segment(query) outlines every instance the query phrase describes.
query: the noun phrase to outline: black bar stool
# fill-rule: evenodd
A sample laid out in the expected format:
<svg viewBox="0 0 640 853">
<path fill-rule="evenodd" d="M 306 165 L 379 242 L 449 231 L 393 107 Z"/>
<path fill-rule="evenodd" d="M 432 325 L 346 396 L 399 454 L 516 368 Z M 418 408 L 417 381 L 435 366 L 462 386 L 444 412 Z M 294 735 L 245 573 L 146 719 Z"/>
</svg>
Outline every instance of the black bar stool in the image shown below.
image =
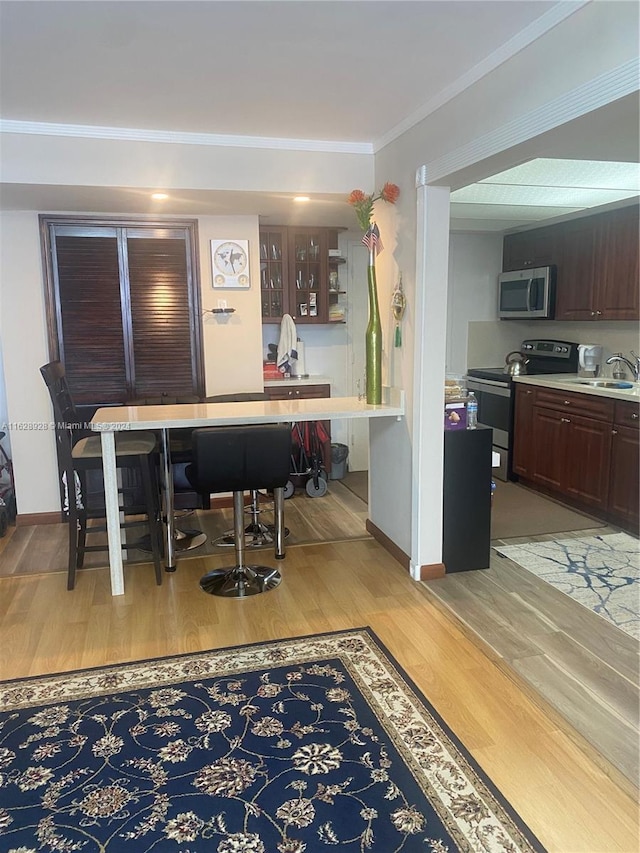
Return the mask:
<svg viewBox="0 0 640 853">
<path fill-rule="evenodd" d="M 277 558 L 284 557 L 284 489 L 289 477 L 291 446 L 291 433 L 289 424 L 264 424 L 194 429 L 192 434 L 193 448 L 193 463 L 186 468 L 185 474 L 196 490 L 208 493 L 233 492 L 234 512 L 234 541 L 236 562 L 234 566 L 212 571 L 201 577 L 200 586 L 207 593 L 220 596 L 241 598 L 268 591 L 279 585 L 282 576 L 274 567 L 245 564 L 244 491 L 256 489 L 268 489 L 274 492 L 276 552 Z"/>
<path fill-rule="evenodd" d="M 247 510 L 251 520 L 245 528 L 245 548 L 258 548 L 273 544 L 275 540 L 275 524 L 265 524 L 260 517 L 263 511 L 260 507 L 260 491 L 253 488 L 250 492 L 250 502 Z M 270 396 L 264 392 L 239 392 L 210 396 L 203 401 L 209 403 L 245 402 L 268 401 Z M 217 546 L 235 546 L 235 531 L 230 530 L 224 533 L 214 540 L 213 544 Z M 284 533 L 285 540 L 290 531 L 285 526 Z"/>
<path fill-rule="evenodd" d="M 75 587 L 76 571 L 82 568 L 86 551 L 108 551 L 107 544 L 86 544 L 87 535 L 105 531 L 106 525 L 101 440 L 100 435 L 84 428 L 70 393 L 63 364 L 57 360 L 42 366 L 40 370 L 50 395 L 56 422 L 55 426 L 62 507 L 68 523 L 68 562 L 67 589 L 71 590 Z M 156 583 L 161 585 L 161 535 L 159 486 L 156 475 L 157 467 L 157 443 L 153 432 L 140 431 L 129 433 L 117 433 L 115 437 L 116 465 L 122 473 L 123 484 L 119 491 L 121 511 L 126 516 L 145 516 L 144 520 L 125 520 L 120 526 L 125 529 L 148 524 L 150 546 L 155 572 Z M 139 549 L 140 543 L 123 543 L 124 549 Z M 104 519 L 105 523 L 94 526 L 87 523 L 89 519 Z"/>
</svg>

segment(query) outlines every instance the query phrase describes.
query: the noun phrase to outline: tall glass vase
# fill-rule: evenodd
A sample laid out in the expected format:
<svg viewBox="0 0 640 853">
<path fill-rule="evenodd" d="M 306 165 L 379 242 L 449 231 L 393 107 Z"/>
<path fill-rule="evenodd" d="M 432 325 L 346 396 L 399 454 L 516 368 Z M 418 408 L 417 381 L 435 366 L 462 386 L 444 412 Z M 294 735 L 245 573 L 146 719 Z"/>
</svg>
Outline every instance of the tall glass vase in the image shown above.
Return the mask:
<svg viewBox="0 0 640 853">
<path fill-rule="evenodd" d="M 382 403 L 382 330 L 378 302 L 374 251 L 370 250 L 368 273 L 369 319 L 365 337 L 366 347 L 365 355 L 366 359 L 366 403 L 377 405 Z"/>
</svg>

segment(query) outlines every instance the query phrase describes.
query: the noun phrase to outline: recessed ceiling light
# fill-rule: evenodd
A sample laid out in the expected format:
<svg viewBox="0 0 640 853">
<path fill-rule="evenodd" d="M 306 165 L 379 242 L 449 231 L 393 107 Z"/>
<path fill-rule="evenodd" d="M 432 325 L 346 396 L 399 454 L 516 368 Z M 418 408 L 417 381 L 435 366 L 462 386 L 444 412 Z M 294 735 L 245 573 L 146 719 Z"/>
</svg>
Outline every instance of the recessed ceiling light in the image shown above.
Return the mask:
<svg viewBox="0 0 640 853">
<path fill-rule="evenodd" d="M 308 202 L 310 201 L 310 197 L 306 196 L 298 196 L 294 197 L 294 202 Z"/>
<path fill-rule="evenodd" d="M 156 192 L 151 195 L 151 199 L 158 200 L 165 200 L 169 198 L 168 194 L 166 193 L 160 192 Z"/>
</svg>

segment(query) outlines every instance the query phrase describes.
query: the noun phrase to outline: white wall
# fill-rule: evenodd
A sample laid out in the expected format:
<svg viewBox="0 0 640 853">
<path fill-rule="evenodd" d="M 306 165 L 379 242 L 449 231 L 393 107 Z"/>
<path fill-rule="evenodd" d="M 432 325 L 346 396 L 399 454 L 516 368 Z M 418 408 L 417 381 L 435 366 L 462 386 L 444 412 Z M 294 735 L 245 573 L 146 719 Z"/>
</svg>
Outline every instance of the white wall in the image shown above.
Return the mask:
<svg viewBox="0 0 640 853">
<path fill-rule="evenodd" d="M 262 364 L 260 297 L 260 266 L 257 216 L 213 216 L 198 218 L 200 266 L 203 344 L 205 366 L 206 396 L 226 393 L 261 391 L 263 387 Z M 213 289 L 210 244 L 212 239 L 249 239 L 250 289 Z M 205 312 L 218 306 L 218 300 L 223 300 L 236 311 L 227 318 Z"/>
<path fill-rule="evenodd" d="M 49 360 L 46 330 L 44 293 L 37 212 L 23 212 L 0 215 L 0 284 L 2 309 L 0 334 L 3 344 L 8 420 L 18 425 L 10 433 L 19 514 L 46 512 L 59 508 L 54 431 L 49 427 L 52 417 L 50 399 L 38 368 Z"/>
<path fill-rule="evenodd" d="M 449 245 L 449 273 L 447 309 L 447 342 L 446 373 L 464 374 L 469 365 L 467 355 L 468 324 L 472 320 L 493 320 L 496 316 L 497 294 L 497 278 L 502 266 L 502 236 L 494 234 L 477 234 L 451 233 Z"/>
<path fill-rule="evenodd" d="M 205 145 L 154 143 L 122 140 L 33 135 L 26 133 L 3 133 L 2 138 L 2 165 L 3 181 L 8 183 L 83 186 L 117 186 L 143 190 L 147 196 L 149 188 L 178 189 L 209 189 L 236 191 L 258 191 L 282 193 L 331 193 L 348 194 L 353 185 L 369 186 L 372 179 L 373 164 L 371 156 L 363 154 L 222 147 Z"/>
</svg>

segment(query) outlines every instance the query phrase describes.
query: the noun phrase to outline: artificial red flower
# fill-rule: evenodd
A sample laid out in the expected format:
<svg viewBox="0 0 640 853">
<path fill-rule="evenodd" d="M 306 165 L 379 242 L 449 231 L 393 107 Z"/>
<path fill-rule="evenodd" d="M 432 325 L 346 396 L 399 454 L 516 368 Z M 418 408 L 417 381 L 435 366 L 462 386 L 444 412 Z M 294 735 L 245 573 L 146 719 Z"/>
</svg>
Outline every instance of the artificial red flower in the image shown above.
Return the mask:
<svg viewBox="0 0 640 853">
<path fill-rule="evenodd" d="M 392 183 L 387 182 L 383 187 L 380 194 L 381 198 L 388 203 L 395 204 L 399 196 L 400 192 L 399 187 Z"/>
<path fill-rule="evenodd" d="M 347 201 L 354 207 L 358 220 L 363 231 L 367 232 L 371 224 L 371 218 L 373 211 L 373 206 L 375 201 L 380 200 L 393 204 L 397 201 L 400 193 L 399 187 L 392 183 L 386 182 L 379 193 L 366 195 L 362 190 L 356 189 L 349 194 Z"/>
<path fill-rule="evenodd" d="M 356 189 L 351 192 L 348 198 L 348 203 L 354 205 L 364 202 L 366 198 L 365 194 L 362 190 Z"/>
</svg>

